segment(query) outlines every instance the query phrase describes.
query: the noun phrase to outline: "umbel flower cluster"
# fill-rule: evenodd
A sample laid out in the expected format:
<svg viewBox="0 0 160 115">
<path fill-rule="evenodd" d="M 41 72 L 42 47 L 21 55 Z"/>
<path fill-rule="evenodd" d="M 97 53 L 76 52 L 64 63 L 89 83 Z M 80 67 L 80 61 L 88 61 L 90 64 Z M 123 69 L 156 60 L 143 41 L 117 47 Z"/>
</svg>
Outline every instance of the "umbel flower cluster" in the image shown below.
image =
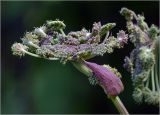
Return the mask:
<svg viewBox="0 0 160 115">
<path fill-rule="evenodd" d="M 72 31 L 70 32 L 66 35 L 63 30 L 66 26 L 63 22 L 58 20 L 53 21 L 49 20 L 51 21 L 46 21 L 46 23 L 30 32 L 26 32 L 23 38 L 21 38 L 22 42 L 23 43 L 14 43 L 12 46 L 12 50 L 14 55 L 23 56 L 26 54 L 36 57 L 43 58 L 51 60 L 59 60 L 64 64 L 68 61 L 75 63 L 75 62 L 79 62 L 89 68 L 91 72 L 89 74 L 89 80 L 91 84 L 98 84 L 102 86 L 107 94 L 110 95 L 114 96 L 118 95 L 122 90 L 123 92 L 123 85 L 119 77 L 120 75 L 116 69 L 112 68 L 109 66 L 104 67 L 100 65 L 89 62 L 84 61 L 84 60 L 92 58 L 95 56 L 103 56 L 104 53 L 112 53 L 114 48 L 122 48 L 127 41 L 128 39 L 128 35 L 122 30 L 118 32 L 116 37 L 112 36 L 110 36 L 109 31 L 117 24 L 113 23 L 109 23 L 102 26 L 100 22 L 96 23 L 94 23 L 91 32 L 87 31 L 84 27 L 81 31 L 75 31 L 77 32 Z M 99 72 L 94 72 L 97 71 L 96 69 L 97 67 L 98 71 Z"/>
<path fill-rule="evenodd" d="M 61 21 L 58 20 L 54 21 L 48 21 L 42 26 L 38 28 L 35 28 L 33 31 L 25 33 L 24 37 L 22 39 L 21 37 L 22 43 L 15 43 L 12 47 L 13 54 L 21 56 L 23 56 L 26 54 L 32 55 L 36 57 L 40 57 L 45 58 L 52 60 L 59 60 L 64 63 L 69 60 L 72 61 L 76 61 L 82 59 L 88 59 L 95 56 L 102 55 L 107 52 L 109 53 L 113 52 L 113 48 L 121 48 L 127 41 L 127 35 L 125 35 L 125 32 L 121 30 L 117 35 L 117 39 L 113 36 L 109 36 L 109 30 L 111 30 L 115 25 L 115 23 L 109 23 L 105 25 L 102 26 L 100 22 L 96 23 L 93 24 L 92 33 L 88 32 L 84 27 L 81 31 L 72 32 L 74 31 L 72 31 L 66 35 L 64 34 L 63 29 L 67 26 Z M 106 37 L 105 37 L 102 42 L 102 38 L 106 33 Z"/>
<path fill-rule="evenodd" d="M 160 30 L 156 26 L 152 24 L 150 28 L 144 20 L 145 19 L 143 15 L 137 15 L 132 11 L 126 8 L 122 8 L 120 12 L 126 19 L 127 21 L 127 27 L 129 34 L 130 41 L 133 43 L 135 47 L 130 54 L 130 57 L 126 57 L 124 66 L 132 75 L 133 87 L 134 85 L 133 98 L 139 103 L 140 103 L 144 100 L 145 102 L 149 104 L 158 105 L 160 102 L 160 75 L 159 71 L 160 63 L 160 45 L 159 47 L 160 39 L 160 35 L 159 37 Z"/>
</svg>

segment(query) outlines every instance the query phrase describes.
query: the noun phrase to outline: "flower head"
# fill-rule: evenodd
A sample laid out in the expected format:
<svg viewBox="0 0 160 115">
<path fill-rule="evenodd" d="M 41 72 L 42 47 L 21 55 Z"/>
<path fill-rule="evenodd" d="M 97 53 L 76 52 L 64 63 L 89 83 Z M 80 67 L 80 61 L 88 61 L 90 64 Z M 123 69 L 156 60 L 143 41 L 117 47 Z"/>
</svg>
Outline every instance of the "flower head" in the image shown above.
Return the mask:
<svg viewBox="0 0 160 115">
<path fill-rule="evenodd" d="M 122 8 L 121 10 L 121 14 L 127 19 L 127 27 L 129 34 L 130 41 L 135 45 L 135 47 L 132 52 L 131 51 L 130 57 L 126 57 L 124 61 L 125 61 L 124 67 L 130 72 L 132 76 L 133 86 L 134 86 L 133 97 L 138 103 L 142 103 L 143 101 L 149 104 L 158 105 L 159 102 L 160 104 L 160 100 L 157 98 L 160 93 L 160 86 L 158 76 L 160 75 L 158 74 L 159 70 L 158 69 L 160 65 L 158 65 L 159 52 L 160 52 L 158 47 L 155 45 L 159 45 L 159 39 L 160 41 L 159 34 L 159 28 L 154 25 L 153 25 L 149 28 L 147 24 L 144 20 L 144 16 L 140 15 L 137 15 L 132 11 L 126 8 Z M 135 23 L 131 20 L 135 19 L 137 23 Z"/>
<path fill-rule="evenodd" d="M 39 57 L 51 59 L 55 58 L 60 60 L 65 63 L 65 62 L 69 60 L 72 61 L 77 61 L 79 60 L 92 58 L 92 57 L 102 55 L 107 52 L 109 53 L 113 52 L 114 47 L 115 48 L 121 48 L 119 47 L 128 41 L 126 41 L 127 37 L 123 31 L 121 31 L 121 36 L 119 32 L 118 37 L 118 39 L 113 36 L 106 36 L 106 37 L 103 41 L 101 40 L 103 36 L 104 35 L 109 33 L 110 29 L 112 29 L 115 25 L 115 23 L 109 23 L 102 26 L 100 22 L 96 23 L 93 24 L 92 32 L 87 31 L 84 27 L 81 31 L 72 31 L 67 34 L 64 33 L 63 30 L 66 26 L 63 22 L 59 20 L 54 20 L 56 21 L 49 20 L 51 21 L 47 21 L 42 27 L 36 28 L 32 31 L 31 32 L 27 32 L 22 39 L 23 44 L 27 46 L 29 50 L 27 51 L 30 53 L 26 53 L 30 55 L 31 53 L 37 55 L 39 55 L 35 57 Z M 125 39 L 126 40 L 121 40 L 121 39 Z"/>
</svg>

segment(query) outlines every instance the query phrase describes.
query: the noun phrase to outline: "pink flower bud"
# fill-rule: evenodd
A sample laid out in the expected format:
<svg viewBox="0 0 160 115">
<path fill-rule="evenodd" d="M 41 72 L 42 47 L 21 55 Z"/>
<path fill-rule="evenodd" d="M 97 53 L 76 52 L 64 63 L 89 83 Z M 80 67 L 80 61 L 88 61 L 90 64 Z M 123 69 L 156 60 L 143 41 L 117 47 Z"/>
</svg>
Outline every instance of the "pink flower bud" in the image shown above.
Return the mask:
<svg viewBox="0 0 160 115">
<path fill-rule="evenodd" d="M 120 45 L 122 45 L 122 46 L 127 43 L 128 39 L 128 35 L 126 34 L 125 33 L 122 29 L 121 32 L 120 30 L 118 34 L 117 32 L 117 36 L 119 43 L 120 41 Z"/>
<path fill-rule="evenodd" d="M 86 65 L 92 70 L 96 77 L 99 82 L 99 85 L 103 87 L 104 91 L 110 96 L 116 96 L 122 92 L 124 88 L 124 87 L 119 77 L 114 74 L 111 70 L 107 68 L 102 66 L 95 63 L 88 62 L 84 61 L 85 66 Z"/>
</svg>

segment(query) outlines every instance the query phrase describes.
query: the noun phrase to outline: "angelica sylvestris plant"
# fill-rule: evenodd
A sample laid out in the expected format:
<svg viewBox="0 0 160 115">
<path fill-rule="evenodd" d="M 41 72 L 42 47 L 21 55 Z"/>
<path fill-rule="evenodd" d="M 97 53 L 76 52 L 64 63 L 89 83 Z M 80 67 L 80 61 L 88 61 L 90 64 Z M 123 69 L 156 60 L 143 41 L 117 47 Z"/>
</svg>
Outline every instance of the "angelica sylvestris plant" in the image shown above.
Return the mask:
<svg viewBox="0 0 160 115">
<path fill-rule="evenodd" d="M 128 114 L 128 113 L 125 107 L 118 96 L 124 89 L 123 84 L 121 80 L 121 74 L 116 70 L 118 69 L 113 68 L 108 65 L 99 65 L 95 63 L 86 61 L 88 59 L 92 58 L 96 56 L 102 56 L 106 53 L 112 53 L 115 48 L 122 48 L 127 43 L 128 39 L 128 35 L 122 30 L 119 31 L 116 36 L 110 35 L 110 30 L 117 24 L 113 23 L 108 23 L 102 26 L 100 22 L 93 24 L 91 31 L 86 30 L 88 29 L 83 28 L 79 31 L 72 31 L 65 35 L 64 30 L 66 26 L 63 21 L 57 20 L 54 21 L 50 20 L 44 24 L 40 27 L 35 28 L 32 32 L 26 32 L 22 39 L 21 37 L 22 43 L 14 43 L 11 48 L 14 55 L 17 55 L 21 57 L 27 54 L 34 57 L 47 59 L 50 60 L 58 60 L 65 65 L 68 62 L 72 63 L 74 66 L 76 68 L 87 76 L 90 84 L 95 85 L 100 85 L 104 90 L 108 98 L 112 100 L 113 103 L 120 113 L 124 114 Z M 139 75 L 138 72 L 144 74 L 143 71 L 148 72 L 147 76 L 150 76 L 150 72 L 149 68 L 152 67 L 154 72 L 157 72 L 159 71 L 156 68 L 158 68 L 155 62 L 155 54 L 152 52 L 157 51 L 153 46 L 156 46 L 154 41 L 156 40 L 159 32 L 156 26 L 152 26 L 150 29 L 143 20 L 141 16 L 137 19 L 142 19 L 138 21 L 139 25 L 136 26 L 136 28 L 140 28 L 138 30 L 142 29 L 139 31 L 147 34 L 144 34 L 152 39 L 147 42 L 143 44 L 145 45 L 141 45 L 140 39 L 134 39 L 134 37 L 140 37 L 137 35 L 141 35 L 141 33 L 135 34 L 137 32 L 132 32 L 132 19 L 129 20 L 128 18 L 132 18 L 132 13 L 130 13 L 130 10 L 124 8 L 121 12 L 127 19 L 127 23 L 131 23 L 129 28 L 131 28 L 129 34 L 131 39 L 134 43 L 138 52 L 139 59 L 133 56 L 131 58 L 135 58 L 139 61 L 133 61 L 126 57 L 126 62 L 125 67 L 132 73 L 135 89 L 137 91 L 143 92 L 142 90 L 146 91 L 145 95 L 146 99 L 150 100 L 150 96 L 151 89 L 142 89 L 144 86 L 145 80 L 138 80 L 142 77 L 134 77 Z M 156 73 L 154 73 L 153 78 L 154 90 L 156 96 L 159 89 L 155 88 L 155 82 L 154 78 L 158 80 L 158 74 L 155 78 Z M 146 80 L 152 78 L 152 77 L 145 77 Z M 138 96 L 134 92 L 134 97 Z M 150 84 L 147 81 L 148 85 L 149 88 Z M 138 68 L 140 65 L 140 72 Z M 144 23 L 143 25 L 140 23 Z M 145 57 L 145 59 L 142 58 Z"/>
<path fill-rule="evenodd" d="M 131 53 L 130 56 L 125 58 L 125 62 L 124 67 L 130 72 L 132 76 L 133 86 L 134 86 L 133 97 L 138 103 L 145 102 L 149 104 L 156 105 L 158 106 L 160 102 L 160 75 L 159 71 L 160 63 L 160 36 L 159 37 L 160 29 L 159 30 L 158 27 L 152 24 L 150 28 L 144 20 L 145 19 L 143 15 L 137 15 L 132 11 L 126 8 L 122 8 L 120 12 L 126 19 L 127 21 L 127 27 L 129 34 L 130 41 L 134 44 L 135 48 Z M 136 22 L 134 24 L 133 20 L 134 21 Z"/>
</svg>

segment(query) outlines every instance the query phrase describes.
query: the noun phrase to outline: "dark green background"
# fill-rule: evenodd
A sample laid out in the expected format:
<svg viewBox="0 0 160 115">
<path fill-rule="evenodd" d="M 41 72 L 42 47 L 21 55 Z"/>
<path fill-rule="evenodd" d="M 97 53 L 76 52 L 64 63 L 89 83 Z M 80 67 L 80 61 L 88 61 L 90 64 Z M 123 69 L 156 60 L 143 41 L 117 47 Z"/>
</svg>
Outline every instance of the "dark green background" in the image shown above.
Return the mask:
<svg viewBox="0 0 160 115">
<path fill-rule="evenodd" d="M 125 19 L 119 13 L 121 7 L 126 7 L 131 9 L 138 13 L 144 13 L 147 22 L 149 26 L 153 23 L 158 25 L 159 21 L 159 12 L 158 2 L 111 2 L 107 1 L 101 2 L 34 2 L 26 2 L 20 1 L 18 2 L 1 2 L 1 23 L 2 27 L 1 36 L 2 72 L 1 83 L 1 112 L 4 113 L 43 113 L 82 113 L 90 114 L 97 113 L 118 113 L 111 102 L 104 93 L 101 87 L 97 86 L 91 86 L 88 81 L 86 76 L 85 76 L 78 71 L 69 63 L 65 65 L 60 64 L 58 61 L 50 61 L 42 59 L 39 59 L 28 56 L 20 58 L 12 55 L 10 46 L 16 41 L 21 43 L 20 39 L 26 31 L 31 31 L 35 27 L 41 26 L 46 20 L 53 20 L 57 18 L 64 21 L 67 26 L 65 32 L 80 30 L 82 27 L 86 27 L 86 29 L 91 30 L 93 22 L 101 21 L 102 25 L 108 22 L 114 22 L 118 25 L 111 31 L 114 36 L 121 29 L 125 30 Z M 133 114 L 137 113 L 141 114 L 152 113 L 158 113 L 158 108 L 144 104 L 137 105 L 132 98 L 132 86 L 131 77 L 122 66 L 124 57 L 129 54 L 133 47 L 130 43 L 122 49 L 116 49 L 113 54 L 106 54 L 102 57 L 96 57 L 90 60 L 99 64 L 109 64 L 113 67 L 116 67 L 122 74 L 123 78 L 122 78 L 125 88 L 124 92 L 120 94 L 120 97 L 124 103 L 129 112 Z"/>
</svg>

